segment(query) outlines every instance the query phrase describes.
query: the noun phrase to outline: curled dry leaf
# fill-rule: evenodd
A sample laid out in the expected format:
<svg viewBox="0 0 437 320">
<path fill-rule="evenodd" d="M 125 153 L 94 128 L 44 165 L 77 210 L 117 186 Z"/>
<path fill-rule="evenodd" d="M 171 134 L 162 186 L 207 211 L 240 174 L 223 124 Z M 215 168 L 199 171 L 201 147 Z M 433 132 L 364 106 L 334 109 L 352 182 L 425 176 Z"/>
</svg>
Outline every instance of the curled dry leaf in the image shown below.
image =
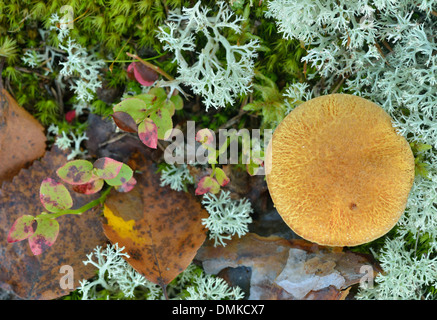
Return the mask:
<svg viewBox="0 0 437 320">
<path fill-rule="evenodd" d="M 91 209 L 79 216 L 73 215 L 65 215 L 57 219 L 60 225 L 60 234 L 52 247 L 48 250 L 37 256 L 33 254 L 27 241 L 8 243 L 7 238 L 8 232 L 18 217 L 28 215 L 39 215 L 44 209 L 40 200 L 39 194 L 41 183 L 45 178 L 58 179 L 55 170 L 67 162 L 67 154 L 56 148 L 46 154 L 42 159 L 34 162 L 30 168 L 22 170 L 11 182 L 5 182 L 0 190 L 0 287 L 15 294 L 24 299 L 52 299 L 69 294 L 70 291 L 79 286 L 79 280 L 91 278 L 95 273 L 95 269 L 90 266 L 86 266 L 81 262 L 86 259 L 85 254 L 92 251 L 97 245 L 103 246 L 107 241 L 101 226 L 101 219 L 97 213 L 98 208 Z M 60 288 L 60 280 L 65 274 L 59 272 L 63 265 L 71 266 L 74 271 L 74 278 L 73 289 Z M 99 195 L 83 195 L 73 192 L 71 186 L 66 186 L 72 197 L 74 205 L 71 209 L 76 209 L 97 198 Z"/>
<path fill-rule="evenodd" d="M 168 187 L 160 187 L 160 178 L 156 173 L 156 168 L 151 161 L 138 156 L 135 163 L 130 161 L 129 165 L 142 173 L 137 176 L 138 184 L 128 193 L 111 192 L 105 201 L 104 214 L 106 221 L 104 225 L 105 234 L 112 242 L 124 247 L 130 258 L 126 260 L 139 272 L 149 280 L 164 287 L 170 282 L 190 264 L 198 249 L 203 243 L 206 237 L 206 231 L 201 222 L 201 218 L 206 218 L 207 214 L 195 197 L 189 194 L 172 190 Z"/>
<path fill-rule="evenodd" d="M 214 247 L 213 241 L 207 241 L 198 252 L 196 259 L 202 262 L 205 272 L 215 274 L 228 267 L 234 268 L 243 266 L 252 268 L 250 284 L 251 288 L 249 299 L 255 300 L 264 299 L 337 299 L 344 298 L 342 291 L 359 282 L 365 276 L 369 277 L 368 270 L 372 270 L 374 276 L 381 271 L 379 267 L 373 264 L 369 257 L 350 252 L 335 252 L 326 247 L 319 246 L 304 240 L 286 240 L 282 238 L 273 236 L 269 237 L 263 237 L 250 233 L 241 238 L 234 237 L 225 247 Z M 362 271 L 363 265 L 366 271 Z"/>
</svg>

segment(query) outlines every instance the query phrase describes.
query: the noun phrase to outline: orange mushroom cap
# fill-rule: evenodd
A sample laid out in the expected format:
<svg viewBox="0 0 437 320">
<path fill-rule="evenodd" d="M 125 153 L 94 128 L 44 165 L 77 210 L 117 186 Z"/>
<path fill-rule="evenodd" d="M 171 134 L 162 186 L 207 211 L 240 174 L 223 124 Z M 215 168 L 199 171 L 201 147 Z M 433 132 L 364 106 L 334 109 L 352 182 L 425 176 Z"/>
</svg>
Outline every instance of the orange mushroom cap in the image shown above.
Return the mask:
<svg viewBox="0 0 437 320">
<path fill-rule="evenodd" d="M 306 102 L 295 108 L 277 127 L 270 142 L 266 155 L 266 178 L 270 194 L 277 210 L 284 220 L 294 232 L 303 238 L 321 245 L 334 246 L 353 246 L 369 242 L 386 234 L 397 222 L 403 213 L 414 178 L 414 157 L 406 139 L 397 133 L 391 122 L 390 116 L 379 106 L 363 98 L 345 94 L 333 94 L 316 98 Z"/>
</svg>

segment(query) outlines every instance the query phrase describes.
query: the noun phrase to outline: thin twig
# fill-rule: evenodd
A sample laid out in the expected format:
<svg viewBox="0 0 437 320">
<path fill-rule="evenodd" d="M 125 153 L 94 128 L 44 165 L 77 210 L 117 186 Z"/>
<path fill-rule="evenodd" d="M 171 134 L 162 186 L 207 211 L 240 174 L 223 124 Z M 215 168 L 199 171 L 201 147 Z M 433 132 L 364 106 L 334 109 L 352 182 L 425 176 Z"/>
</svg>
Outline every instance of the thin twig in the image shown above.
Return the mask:
<svg viewBox="0 0 437 320">
<path fill-rule="evenodd" d="M 130 133 L 120 133 L 122 134 L 118 135 L 115 137 L 99 144 L 99 148 L 100 148 L 109 144 L 115 143 L 116 142 L 122 139 Z"/>
</svg>

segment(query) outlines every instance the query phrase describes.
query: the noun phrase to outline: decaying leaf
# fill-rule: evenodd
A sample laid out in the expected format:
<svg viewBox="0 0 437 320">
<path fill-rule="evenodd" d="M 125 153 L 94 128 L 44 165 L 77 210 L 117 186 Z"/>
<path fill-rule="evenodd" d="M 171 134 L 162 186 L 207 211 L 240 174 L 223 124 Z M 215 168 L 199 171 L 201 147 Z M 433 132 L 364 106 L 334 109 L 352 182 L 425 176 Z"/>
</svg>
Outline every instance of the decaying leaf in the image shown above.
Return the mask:
<svg viewBox="0 0 437 320">
<path fill-rule="evenodd" d="M 234 268 L 243 266 L 251 268 L 251 286 L 249 299 L 255 300 L 264 299 L 345 299 L 342 291 L 359 282 L 368 273 L 362 273 L 362 266 L 374 269 L 374 277 L 381 269 L 373 265 L 367 257 L 350 252 L 335 252 L 326 247 L 322 247 L 304 240 L 286 240 L 282 238 L 273 236 L 269 237 L 263 237 L 250 233 L 241 238 L 235 238 L 224 247 L 214 247 L 213 242 L 207 241 L 198 252 L 196 259 L 202 262 L 205 272 L 215 274 L 228 267 Z"/>
<path fill-rule="evenodd" d="M 8 94 L 5 89 L 0 92 L 0 186 L 3 181 L 9 181 L 24 167 L 28 167 L 32 161 L 41 157 L 45 153 L 46 145 L 46 138 L 44 133 L 44 129 L 38 121 L 31 116 L 28 112 L 18 105 L 14 99 Z"/>
<path fill-rule="evenodd" d="M 95 269 L 82 263 L 86 258 L 85 254 L 90 252 L 98 245 L 103 246 L 107 241 L 101 226 L 101 219 L 97 213 L 98 208 L 92 209 L 78 216 L 74 215 L 65 215 L 57 219 L 60 226 L 58 238 L 51 248 L 36 256 L 31 251 L 28 241 L 8 243 L 7 236 L 10 229 L 17 218 L 26 215 L 36 216 L 44 210 L 39 194 L 41 183 L 44 179 L 49 178 L 59 181 L 55 170 L 67 162 L 67 155 L 56 148 L 46 154 L 40 161 L 35 161 L 29 169 L 24 169 L 10 182 L 5 182 L 0 190 L 0 287 L 15 294 L 24 299 L 52 299 L 67 294 L 79 286 L 79 280 L 90 278 L 94 275 Z M 72 209 L 76 209 L 97 198 L 99 195 L 83 195 L 73 192 L 71 186 L 66 185 L 72 197 L 74 204 Z M 60 273 L 60 268 L 65 265 L 71 266 L 74 271 L 74 279 L 73 288 L 61 287 L 60 282 L 65 273 Z"/>
<path fill-rule="evenodd" d="M 201 218 L 206 218 L 207 214 L 195 197 L 189 194 L 172 190 L 168 187 L 160 187 L 160 179 L 152 162 L 141 157 L 137 157 L 136 163 L 129 162 L 130 166 L 141 173 L 136 176 L 138 183 L 130 192 L 126 193 L 111 192 L 105 202 L 104 215 L 106 219 L 104 226 L 105 233 L 112 242 L 124 247 L 130 258 L 126 260 L 139 272 L 149 280 L 164 287 L 190 264 L 198 249 L 203 243 L 206 237 L 206 231 L 201 222 Z"/>
</svg>

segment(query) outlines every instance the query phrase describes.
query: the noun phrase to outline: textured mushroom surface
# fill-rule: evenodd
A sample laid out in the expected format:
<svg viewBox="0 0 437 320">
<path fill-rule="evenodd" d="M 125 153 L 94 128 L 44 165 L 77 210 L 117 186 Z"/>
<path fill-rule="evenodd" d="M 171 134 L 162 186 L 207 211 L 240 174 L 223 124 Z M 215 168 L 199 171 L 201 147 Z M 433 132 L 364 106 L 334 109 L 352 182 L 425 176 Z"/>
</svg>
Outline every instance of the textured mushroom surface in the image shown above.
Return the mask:
<svg viewBox="0 0 437 320">
<path fill-rule="evenodd" d="M 267 151 L 266 164 L 266 175 L 268 187 L 273 201 L 278 212 L 293 231 L 305 239 L 322 245 L 333 246 L 353 246 L 369 242 L 387 233 L 397 222 L 403 213 L 414 178 L 414 157 L 406 139 L 397 133 L 391 122 L 390 116 L 380 107 L 372 102 L 357 96 L 342 94 L 332 94 L 313 99 L 302 104 L 293 110 L 280 124 L 275 131 Z"/>
</svg>

